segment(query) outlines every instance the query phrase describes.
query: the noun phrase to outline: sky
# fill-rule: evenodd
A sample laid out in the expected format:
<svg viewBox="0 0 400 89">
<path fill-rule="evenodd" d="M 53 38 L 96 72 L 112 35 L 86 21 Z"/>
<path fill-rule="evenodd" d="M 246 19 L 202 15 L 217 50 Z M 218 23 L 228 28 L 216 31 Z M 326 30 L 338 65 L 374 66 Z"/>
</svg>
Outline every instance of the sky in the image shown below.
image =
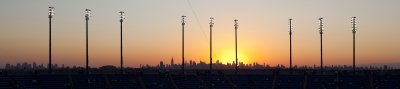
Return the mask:
<svg viewBox="0 0 400 89">
<path fill-rule="evenodd" d="M 55 7 L 55 15 L 52 21 L 52 58 L 53 64 L 64 64 L 68 66 L 85 66 L 85 30 L 84 9 L 92 9 L 92 16 L 89 21 L 89 54 L 90 66 L 98 67 L 104 65 L 119 65 L 120 56 L 120 46 L 119 11 L 124 11 L 126 15 L 123 25 L 124 66 L 137 67 L 142 64 L 157 65 L 161 60 L 170 64 L 170 59 L 174 58 L 175 63 L 181 63 L 181 15 L 187 15 L 187 21 L 185 27 L 185 59 L 189 60 L 209 62 L 209 18 L 214 17 L 215 24 L 213 28 L 213 63 L 217 60 L 223 63 L 235 61 L 234 28 L 233 20 L 238 18 L 238 52 L 239 62 L 250 63 L 257 62 L 261 64 L 275 65 L 280 64 L 289 65 L 289 46 L 288 19 L 293 18 L 293 65 L 320 65 L 320 36 L 318 30 L 318 18 L 322 17 L 324 24 L 323 45 L 324 65 L 352 65 L 352 40 L 351 17 L 357 16 L 356 49 L 356 65 L 383 63 L 400 63 L 400 29 L 398 29 L 400 17 L 400 0 L 394 0 L 0 0 L 0 68 L 7 64 L 13 64 L 21 62 L 48 64 L 48 39 L 49 35 L 48 10 L 49 5 Z"/>
</svg>

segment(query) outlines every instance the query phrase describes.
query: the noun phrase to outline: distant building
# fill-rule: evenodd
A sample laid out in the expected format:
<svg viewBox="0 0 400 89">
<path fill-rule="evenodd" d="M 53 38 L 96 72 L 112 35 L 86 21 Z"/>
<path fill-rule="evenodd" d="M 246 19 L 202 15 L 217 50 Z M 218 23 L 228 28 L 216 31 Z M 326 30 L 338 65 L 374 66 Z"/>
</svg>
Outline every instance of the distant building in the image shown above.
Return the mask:
<svg viewBox="0 0 400 89">
<path fill-rule="evenodd" d="M 6 64 L 5 69 L 11 69 L 11 65 L 10 64 Z"/>
<path fill-rule="evenodd" d="M 165 66 L 162 60 L 161 59 L 159 66 L 162 70 L 163 68 L 164 70 Z"/>
<path fill-rule="evenodd" d="M 388 70 L 389 69 L 388 65 L 383 65 L 383 70 Z"/>
<path fill-rule="evenodd" d="M 37 65 L 36 62 L 33 62 L 32 67 L 33 69 L 37 69 Z"/>
<path fill-rule="evenodd" d="M 175 66 L 174 61 L 172 56 L 171 61 L 171 65 L 170 63 L 171 67 L 174 67 Z"/>
<path fill-rule="evenodd" d="M 112 65 L 107 65 L 99 67 L 99 69 L 104 70 L 112 71 L 113 70 L 117 70 L 117 67 Z"/>
</svg>

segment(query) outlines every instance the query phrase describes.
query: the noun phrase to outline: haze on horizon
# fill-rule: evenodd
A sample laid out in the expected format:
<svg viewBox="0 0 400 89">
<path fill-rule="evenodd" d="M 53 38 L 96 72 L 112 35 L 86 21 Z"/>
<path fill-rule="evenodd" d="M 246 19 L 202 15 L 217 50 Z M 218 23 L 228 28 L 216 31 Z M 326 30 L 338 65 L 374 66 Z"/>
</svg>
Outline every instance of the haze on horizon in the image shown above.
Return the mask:
<svg viewBox="0 0 400 89">
<path fill-rule="evenodd" d="M 181 63 L 181 32 L 180 17 L 185 14 L 188 18 L 185 34 L 185 59 L 189 60 L 209 62 L 209 18 L 214 17 L 215 24 L 213 30 L 213 61 L 219 60 L 225 63 L 235 61 L 234 48 L 234 34 L 233 19 L 239 19 L 238 42 L 239 61 L 247 63 L 257 62 L 272 65 L 282 64 L 289 65 L 289 48 L 288 19 L 292 17 L 294 26 L 293 37 L 293 65 L 319 65 L 320 60 L 318 22 L 319 17 L 324 18 L 324 65 L 352 65 L 352 48 L 351 17 L 356 16 L 358 31 L 356 35 L 356 65 L 382 63 L 400 63 L 400 29 L 396 26 L 400 26 L 399 0 L 387 0 L 383 1 L 377 0 L 300 0 L 222 0 L 1 0 L 0 5 L 0 69 L 7 63 L 14 64 L 18 62 L 36 62 L 42 64 L 48 64 L 48 21 L 47 12 L 49 6 L 55 7 L 55 15 L 53 19 L 52 36 L 53 64 L 60 64 L 85 66 L 85 35 L 84 12 L 85 8 L 92 9 L 93 15 L 89 21 L 89 46 L 90 66 L 113 65 L 119 65 L 119 17 L 117 12 L 122 11 L 126 12 L 126 20 L 124 20 L 124 66 L 137 67 L 141 64 L 157 65 L 161 59 L 168 64 L 173 56 L 175 63 Z"/>
</svg>

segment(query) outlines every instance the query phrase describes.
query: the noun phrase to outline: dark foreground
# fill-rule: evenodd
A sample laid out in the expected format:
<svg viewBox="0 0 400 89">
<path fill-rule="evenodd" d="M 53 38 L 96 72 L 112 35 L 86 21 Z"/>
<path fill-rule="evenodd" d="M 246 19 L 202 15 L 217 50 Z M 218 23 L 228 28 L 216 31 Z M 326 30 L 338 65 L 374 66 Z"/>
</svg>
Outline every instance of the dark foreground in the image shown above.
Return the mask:
<svg viewBox="0 0 400 89">
<path fill-rule="evenodd" d="M 83 74 L 54 74 L 50 75 L 46 74 L 32 74 L 18 75 L 4 74 L 0 76 L 0 89 L 338 89 L 400 89 L 400 76 L 397 71 L 359 71 L 355 73 L 343 71 L 327 71 L 323 72 L 313 71 L 298 71 L 294 72 L 274 70 L 265 70 L 268 72 L 250 71 L 242 71 L 237 74 L 227 71 L 216 71 L 211 75 L 205 71 L 195 71 L 189 72 L 183 75 L 177 71 L 173 72 L 148 71 L 144 72 L 140 71 L 122 74 L 113 73 Z"/>
</svg>

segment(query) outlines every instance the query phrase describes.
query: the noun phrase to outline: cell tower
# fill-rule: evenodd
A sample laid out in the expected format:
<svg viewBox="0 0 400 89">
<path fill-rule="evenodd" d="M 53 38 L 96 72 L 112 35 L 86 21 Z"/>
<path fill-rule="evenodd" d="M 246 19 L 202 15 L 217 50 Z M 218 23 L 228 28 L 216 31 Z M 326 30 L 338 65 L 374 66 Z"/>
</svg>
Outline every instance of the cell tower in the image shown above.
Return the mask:
<svg viewBox="0 0 400 89">
<path fill-rule="evenodd" d="M 91 10 L 90 9 L 86 9 L 85 12 L 86 27 L 86 74 L 89 74 L 89 63 L 88 48 L 88 21 L 91 16 Z"/>
<path fill-rule="evenodd" d="M 290 43 L 290 69 L 292 72 L 292 30 L 293 26 L 292 25 L 292 20 L 294 19 L 289 19 L 289 29 Z"/>
<path fill-rule="evenodd" d="M 355 72 L 356 69 L 355 64 L 355 35 L 357 30 L 356 27 L 356 17 L 352 17 L 352 23 L 351 21 L 352 25 L 353 41 L 353 71 Z"/>
<path fill-rule="evenodd" d="M 182 74 L 186 73 L 185 72 L 184 66 L 185 66 L 184 52 L 184 28 L 185 24 L 186 20 L 185 22 L 186 16 L 183 15 L 182 18 L 182 22 L 181 20 L 182 24 Z"/>
<path fill-rule="evenodd" d="M 212 16 L 210 19 L 209 25 L 210 23 L 210 74 L 212 74 L 212 28 L 214 24 L 214 20 L 213 22 L 214 18 Z"/>
<path fill-rule="evenodd" d="M 52 54 L 51 49 L 51 24 L 53 16 L 55 15 L 54 10 L 56 8 L 52 7 L 49 7 L 48 11 L 49 25 L 49 57 L 48 70 L 48 74 L 51 74 L 52 72 L 52 68 L 51 70 L 52 66 L 52 62 L 50 61 L 52 61 L 51 52 Z"/>
<path fill-rule="evenodd" d="M 237 74 L 238 70 L 238 63 L 237 50 L 237 30 L 239 25 L 238 24 L 238 20 L 236 19 L 234 20 L 235 32 L 235 54 L 236 58 L 235 65 L 235 74 Z"/>
<path fill-rule="evenodd" d="M 120 50 L 121 48 L 120 53 L 120 72 L 122 75 L 123 71 L 123 45 L 122 47 L 123 43 L 123 29 L 122 31 L 123 27 L 122 23 L 123 25 L 123 21 L 125 18 L 125 13 L 121 11 L 119 12 L 120 18 Z"/>
<path fill-rule="evenodd" d="M 323 68 L 323 44 L 322 46 L 323 42 L 323 39 L 322 41 L 323 35 L 323 30 L 324 32 L 323 28 L 323 24 L 322 19 L 324 18 L 319 18 L 319 24 L 320 28 L 319 26 L 319 31 L 321 39 L 320 38 L 321 42 L 320 40 L 321 44 L 321 46 L 320 47 L 322 48 L 320 48 L 321 52 L 320 56 L 321 54 L 320 58 L 321 56 L 321 60 L 320 63 L 321 61 L 320 66 L 321 64 L 320 69 L 322 72 Z"/>
</svg>

